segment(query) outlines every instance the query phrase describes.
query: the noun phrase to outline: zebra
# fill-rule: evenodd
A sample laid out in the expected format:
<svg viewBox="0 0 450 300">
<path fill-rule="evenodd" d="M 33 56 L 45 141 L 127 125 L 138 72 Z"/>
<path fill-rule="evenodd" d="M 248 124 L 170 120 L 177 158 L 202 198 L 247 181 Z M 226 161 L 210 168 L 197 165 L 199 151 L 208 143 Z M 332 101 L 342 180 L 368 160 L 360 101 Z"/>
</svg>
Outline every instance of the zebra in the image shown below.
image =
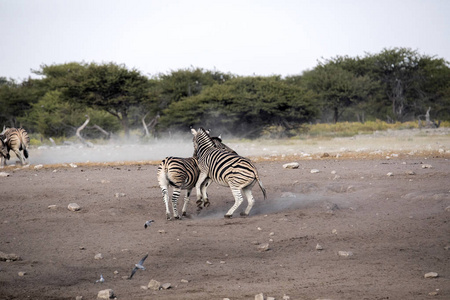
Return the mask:
<svg viewBox="0 0 450 300">
<path fill-rule="evenodd" d="M 167 220 L 171 219 L 169 207 L 169 186 L 173 186 L 172 201 L 172 205 L 173 215 L 175 219 L 181 219 L 178 213 L 177 202 L 182 190 L 186 190 L 181 216 L 186 216 L 187 207 L 190 199 L 190 195 L 197 182 L 200 172 L 197 159 L 196 157 L 183 158 L 179 157 L 167 157 L 158 165 L 157 179 L 162 192 L 166 210 L 166 216 Z M 223 140 L 219 137 L 213 137 L 215 147 L 224 151 L 236 152 L 221 142 Z M 209 180 L 205 180 L 201 188 L 203 193 L 206 194 L 206 190 L 210 182 Z"/>
<path fill-rule="evenodd" d="M 209 179 L 221 185 L 230 187 L 235 200 L 234 204 L 225 215 L 225 218 L 231 218 L 234 212 L 240 205 L 243 201 L 242 191 L 248 200 L 248 205 L 244 212 L 241 213 L 242 216 L 248 216 L 254 204 L 254 199 L 251 191 L 254 184 L 258 183 L 266 200 L 266 191 L 255 167 L 250 160 L 237 154 L 224 151 L 215 147 L 213 141 L 206 130 L 199 128 L 198 130 L 192 129 L 194 148 L 194 156 L 197 158 L 200 170 L 199 178 L 196 185 L 197 197 L 197 205 L 199 208 L 209 202 L 206 193 L 202 193 L 201 188 L 205 180 Z"/>
<path fill-rule="evenodd" d="M 12 150 L 20 160 L 22 165 L 24 165 L 25 161 L 28 157 L 28 148 L 30 141 L 29 137 L 25 129 L 21 128 L 9 128 L 4 130 L 0 137 L 5 145 L 7 149 L 6 156 L 2 156 L 1 160 L 1 165 L 4 166 L 6 165 L 6 159 L 9 160 L 10 158 L 9 151 Z M 20 151 L 23 151 L 23 156 L 22 154 Z"/>
</svg>

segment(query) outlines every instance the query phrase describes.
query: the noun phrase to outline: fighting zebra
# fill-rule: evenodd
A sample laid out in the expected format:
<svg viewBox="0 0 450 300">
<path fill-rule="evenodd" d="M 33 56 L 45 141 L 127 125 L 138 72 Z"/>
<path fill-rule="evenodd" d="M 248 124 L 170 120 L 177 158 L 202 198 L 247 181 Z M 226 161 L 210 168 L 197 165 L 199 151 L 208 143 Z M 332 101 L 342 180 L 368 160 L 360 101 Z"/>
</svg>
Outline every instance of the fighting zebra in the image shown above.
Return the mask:
<svg viewBox="0 0 450 300">
<path fill-rule="evenodd" d="M 12 150 L 20 160 L 21 164 L 24 165 L 25 161 L 28 157 L 28 148 L 30 141 L 29 137 L 25 129 L 21 128 L 7 128 L 0 136 L 0 138 L 6 146 L 7 152 L 6 150 L 6 155 L 2 155 L 0 166 L 6 166 L 6 159 L 9 160 L 10 156 L 9 151 Z M 23 151 L 23 156 L 22 154 L 20 151 Z"/>
<path fill-rule="evenodd" d="M 257 172 L 256 168 L 249 159 L 240 156 L 236 154 L 221 150 L 216 148 L 213 141 L 207 132 L 202 128 L 197 130 L 192 129 L 194 148 L 194 156 L 197 157 L 200 173 L 196 186 L 197 196 L 197 207 L 205 206 L 208 201 L 206 193 L 202 193 L 201 188 L 204 183 L 208 178 L 221 185 L 230 187 L 235 200 L 234 204 L 225 215 L 226 218 L 231 218 L 235 210 L 240 206 L 243 201 L 242 191 L 248 200 L 248 205 L 244 212 L 241 213 L 242 216 L 248 216 L 254 204 L 254 200 L 251 189 L 257 181 L 266 200 L 266 192 Z"/>
<path fill-rule="evenodd" d="M 174 157 L 167 157 L 158 165 L 157 178 L 163 195 L 163 199 L 166 210 L 166 216 L 167 220 L 171 219 L 169 207 L 169 186 L 173 186 L 172 201 L 172 205 L 173 215 L 175 219 L 181 219 L 178 213 L 177 202 L 182 190 L 186 190 L 182 212 L 182 216 L 186 216 L 187 207 L 190 199 L 189 198 L 192 190 L 196 185 L 200 172 L 197 160 L 195 157 L 186 158 Z M 213 142 L 216 148 L 235 153 L 234 150 L 223 144 L 220 137 L 213 137 Z M 206 194 L 206 190 L 210 182 L 209 180 L 205 180 L 201 188 L 203 193 Z"/>
</svg>

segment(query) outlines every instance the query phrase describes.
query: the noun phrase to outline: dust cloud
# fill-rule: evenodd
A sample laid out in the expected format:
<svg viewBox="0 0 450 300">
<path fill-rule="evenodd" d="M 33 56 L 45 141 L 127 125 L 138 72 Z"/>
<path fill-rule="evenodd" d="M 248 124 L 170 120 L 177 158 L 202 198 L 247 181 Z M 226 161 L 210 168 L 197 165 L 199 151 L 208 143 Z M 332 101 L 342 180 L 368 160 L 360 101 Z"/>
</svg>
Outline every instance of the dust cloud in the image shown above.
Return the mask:
<svg viewBox="0 0 450 300">
<path fill-rule="evenodd" d="M 141 144 L 135 143 L 131 144 L 116 142 L 106 145 L 95 145 L 92 147 L 87 147 L 81 144 L 49 146 L 42 146 L 30 149 L 29 162 L 34 165 L 39 164 L 83 163 L 92 162 L 111 162 L 144 161 L 158 161 L 163 159 L 168 156 L 190 157 L 193 153 L 193 148 L 192 141 L 188 139 L 173 139 L 169 140 L 161 140 L 146 144 Z"/>
</svg>

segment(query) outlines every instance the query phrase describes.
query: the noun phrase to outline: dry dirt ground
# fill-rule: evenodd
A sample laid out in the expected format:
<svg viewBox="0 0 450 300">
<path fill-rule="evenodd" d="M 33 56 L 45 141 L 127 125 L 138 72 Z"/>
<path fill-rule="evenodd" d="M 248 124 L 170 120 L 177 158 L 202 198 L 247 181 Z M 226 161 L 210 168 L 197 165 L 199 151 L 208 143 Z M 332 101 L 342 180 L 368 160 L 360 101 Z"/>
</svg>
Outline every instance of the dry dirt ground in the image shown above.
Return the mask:
<svg viewBox="0 0 450 300">
<path fill-rule="evenodd" d="M 245 202 L 232 219 L 224 219 L 223 215 L 233 204 L 231 192 L 228 188 L 212 184 L 208 190 L 212 205 L 196 214 L 194 191 L 187 219 L 166 221 L 161 194 L 156 178 L 157 166 L 152 164 L 82 164 L 75 168 L 68 166 L 45 166 L 41 169 L 8 167 L 0 171 L 9 173 L 9 177 L 0 177 L 0 252 L 17 254 L 22 259 L 17 261 L 0 261 L 0 299 L 75 299 L 78 295 L 85 299 L 96 299 L 99 290 L 112 289 L 118 299 L 255 299 L 256 294 L 263 293 L 266 297 L 298 299 L 450 299 L 450 167 L 448 151 L 417 155 L 399 154 L 392 157 L 330 157 L 307 159 L 295 159 L 301 166 L 297 169 L 283 169 L 283 164 L 295 160 L 287 156 L 274 161 L 254 158 L 269 198 L 264 200 L 257 184 L 253 190 L 257 202 L 248 218 L 238 216 L 245 206 Z M 126 279 L 135 265 L 147 252 L 146 270 L 139 270 L 131 280 Z M 154 290 L 145 288 L 151 279 L 171 284 L 170 289 Z M 69 203 L 78 203 L 82 209 L 76 213 L 67 209 Z M 438 278 L 423 278 L 427 272 L 437 272 Z M 146 230 L 143 224 L 151 218 L 156 221 Z M 266 252 L 258 248 L 266 242 L 270 246 Z M 351 256 L 340 256 L 339 251 L 351 252 Z M 102 273 L 105 283 L 96 283 Z M 93 259 L 97 253 L 102 253 L 102 259 Z M 324 249 L 316 250 L 317 243 Z"/>
</svg>

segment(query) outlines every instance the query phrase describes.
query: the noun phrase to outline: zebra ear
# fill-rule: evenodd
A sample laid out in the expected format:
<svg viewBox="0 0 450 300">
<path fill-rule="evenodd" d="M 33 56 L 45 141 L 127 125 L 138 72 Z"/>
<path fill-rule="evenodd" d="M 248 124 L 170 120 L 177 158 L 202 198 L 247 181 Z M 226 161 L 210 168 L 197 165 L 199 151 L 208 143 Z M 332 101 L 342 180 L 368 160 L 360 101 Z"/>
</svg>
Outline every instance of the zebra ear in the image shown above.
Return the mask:
<svg viewBox="0 0 450 300">
<path fill-rule="evenodd" d="M 193 128 L 191 128 L 191 133 L 194 135 L 198 134 L 197 133 L 197 131 Z"/>
<path fill-rule="evenodd" d="M 204 131 L 209 135 L 211 131 L 211 129 L 209 129 L 207 130 Z"/>
</svg>

